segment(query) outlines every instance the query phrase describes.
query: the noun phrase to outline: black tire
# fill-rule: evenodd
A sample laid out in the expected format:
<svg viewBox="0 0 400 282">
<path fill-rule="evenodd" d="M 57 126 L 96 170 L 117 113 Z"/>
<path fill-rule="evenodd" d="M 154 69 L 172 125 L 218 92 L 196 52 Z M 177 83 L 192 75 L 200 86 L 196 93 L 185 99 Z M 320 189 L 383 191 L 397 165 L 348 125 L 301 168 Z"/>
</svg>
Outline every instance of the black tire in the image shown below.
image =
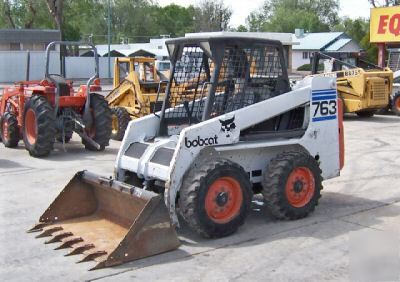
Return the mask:
<svg viewBox="0 0 400 282">
<path fill-rule="evenodd" d="M 90 105 L 92 112 L 93 121 L 92 130 L 89 130 L 93 133 L 88 132 L 89 136 L 100 145 L 100 150 L 90 144 L 86 140 L 82 139 L 82 142 L 87 150 L 96 151 L 101 151 L 105 149 L 105 147 L 109 145 L 109 141 L 111 136 L 111 111 L 106 100 L 100 94 L 91 93 Z"/>
<path fill-rule="evenodd" d="M 238 165 L 228 160 L 222 159 L 211 159 L 204 162 L 197 166 L 193 166 L 185 175 L 180 191 L 178 203 L 180 215 L 193 231 L 206 238 L 215 238 L 227 236 L 235 232 L 244 222 L 249 212 L 252 198 L 252 186 L 246 172 Z M 236 192 L 236 197 L 232 192 L 222 192 L 218 193 L 213 201 L 221 209 L 227 208 L 229 212 L 224 220 L 213 218 L 206 209 L 206 200 L 212 198 L 212 193 L 208 194 L 216 180 L 226 179 L 233 180 L 237 185 L 233 188 Z M 234 197 L 241 200 L 230 202 Z M 226 191 L 223 186 L 217 186 Z"/>
<path fill-rule="evenodd" d="M 395 115 L 400 116 L 400 92 L 397 92 L 394 96 L 392 100 L 392 110 Z"/>
<path fill-rule="evenodd" d="M 355 113 L 358 115 L 356 116 L 359 116 L 361 118 L 369 118 L 374 116 L 375 112 L 376 111 L 359 111 Z"/>
<path fill-rule="evenodd" d="M 131 116 L 130 115 L 126 109 L 122 107 L 115 107 L 111 109 L 113 122 L 112 123 L 112 128 L 111 139 L 115 140 L 120 141 L 123 139 L 126 129 L 128 125 L 131 120 Z"/>
<path fill-rule="evenodd" d="M 43 157 L 49 155 L 53 148 L 55 140 L 56 129 L 55 124 L 54 110 L 53 109 L 45 97 L 37 95 L 33 95 L 25 105 L 23 122 L 24 122 L 22 131 L 25 147 L 33 157 Z M 34 120 L 29 118 L 32 115 L 34 115 Z M 36 134 L 31 134 L 33 129 Z"/>
<path fill-rule="evenodd" d="M 388 114 L 388 112 L 390 108 L 388 105 L 387 107 L 383 108 L 380 109 L 376 111 L 376 114 L 379 115 L 384 115 Z"/>
<path fill-rule="evenodd" d="M 12 148 L 17 147 L 19 142 L 20 138 L 18 123 L 16 116 L 12 113 L 8 112 L 5 112 L 1 118 L 1 126 L 0 131 L 1 135 L 1 139 L 5 147 Z"/>
<path fill-rule="evenodd" d="M 272 159 L 267 168 L 264 180 L 262 193 L 266 202 L 266 207 L 275 218 L 282 219 L 288 219 L 293 220 L 305 217 L 315 209 L 321 196 L 322 184 L 321 170 L 316 160 L 308 154 L 303 152 L 284 152 Z M 312 182 L 308 183 L 314 183 L 314 189 L 310 188 L 312 186 L 306 186 L 305 194 L 304 198 L 295 199 L 300 200 L 297 204 L 293 200 L 287 193 L 298 194 L 299 196 L 307 182 L 303 182 L 304 178 L 298 177 L 295 173 L 298 171 L 307 172 Z M 295 177 L 296 181 L 292 186 L 288 182 Z M 300 189 L 296 192 L 294 189 Z"/>
</svg>

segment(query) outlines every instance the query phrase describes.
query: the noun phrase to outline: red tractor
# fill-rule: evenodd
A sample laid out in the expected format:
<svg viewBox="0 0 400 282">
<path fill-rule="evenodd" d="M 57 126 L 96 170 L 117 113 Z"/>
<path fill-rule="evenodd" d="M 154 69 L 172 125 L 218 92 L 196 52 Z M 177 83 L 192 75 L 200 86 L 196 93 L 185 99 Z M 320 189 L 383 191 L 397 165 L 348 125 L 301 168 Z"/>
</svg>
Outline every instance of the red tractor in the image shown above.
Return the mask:
<svg viewBox="0 0 400 282">
<path fill-rule="evenodd" d="M 71 46 L 84 45 L 79 42 L 51 42 L 46 49 L 46 57 L 45 78 L 40 81 L 24 81 L 15 83 L 13 87 L 5 88 L 0 103 L 0 131 L 2 141 L 6 147 L 16 147 L 22 138 L 26 147 L 32 157 L 46 157 L 52 150 L 56 139 L 64 144 L 69 142 L 74 131 L 80 136 L 86 149 L 96 151 L 102 151 L 108 145 L 111 133 L 111 112 L 106 101 L 102 95 L 93 92 L 101 90 L 98 69 L 98 60 L 97 51 L 94 45 L 85 43 L 86 46 L 90 46 L 94 54 L 95 66 L 95 74 L 87 81 L 86 85 L 81 85 L 75 93 L 71 80 L 66 80 L 63 76 L 49 73 L 49 65 L 50 51 L 57 45 Z"/>
</svg>

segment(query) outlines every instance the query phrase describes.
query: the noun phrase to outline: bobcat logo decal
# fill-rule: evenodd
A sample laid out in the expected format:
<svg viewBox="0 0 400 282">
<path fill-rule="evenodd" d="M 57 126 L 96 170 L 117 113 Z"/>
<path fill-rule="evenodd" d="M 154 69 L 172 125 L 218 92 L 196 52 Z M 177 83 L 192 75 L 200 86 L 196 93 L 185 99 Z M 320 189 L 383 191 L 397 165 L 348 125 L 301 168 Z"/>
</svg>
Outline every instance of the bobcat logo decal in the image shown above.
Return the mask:
<svg viewBox="0 0 400 282">
<path fill-rule="evenodd" d="M 235 118 L 235 116 L 232 116 L 234 117 L 224 120 L 219 120 L 221 124 L 221 131 L 226 133 L 226 136 L 227 138 L 230 137 L 230 133 L 236 128 L 236 126 L 234 122 Z"/>
</svg>

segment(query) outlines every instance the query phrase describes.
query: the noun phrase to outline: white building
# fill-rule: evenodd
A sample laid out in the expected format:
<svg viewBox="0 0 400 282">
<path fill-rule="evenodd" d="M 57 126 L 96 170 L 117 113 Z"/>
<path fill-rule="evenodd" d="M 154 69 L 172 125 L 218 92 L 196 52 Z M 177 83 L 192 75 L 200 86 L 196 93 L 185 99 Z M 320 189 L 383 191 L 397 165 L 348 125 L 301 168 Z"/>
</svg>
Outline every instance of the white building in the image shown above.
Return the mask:
<svg viewBox="0 0 400 282">
<path fill-rule="evenodd" d="M 346 60 L 355 54 L 358 54 L 361 50 L 360 45 L 343 32 L 332 32 L 310 33 L 304 33 L 304 30 L 300 29 L 296 29 L 295 34 L 292 35 L 293 44 L 292 65 L 292 69 L 295 70 L 305 64 L 310 64 L 310 59 L 314 51 L 315 52 L 323 52 L 335 57 Z"/>
<path fill-rule="evenodd" d="M 159 60 L 167 60 L 169 55 L 165 45 L 165 41 L 169 38 L 161 38 L 157 39 L 150 39 L 150 42 L 146 43 L 117 44 L 110 44 L 110 55 L 113 57 L 126 57 L 143 56 L 154 57 Z M 100 45 L 96 45 L 99 56 L 104 57 L 108 57 L 108 44 L 102 44 Z M 88 51 L 81 54 L 81 56 L 88 56 L 92 55 L 92 51 Z"/>
</svg>

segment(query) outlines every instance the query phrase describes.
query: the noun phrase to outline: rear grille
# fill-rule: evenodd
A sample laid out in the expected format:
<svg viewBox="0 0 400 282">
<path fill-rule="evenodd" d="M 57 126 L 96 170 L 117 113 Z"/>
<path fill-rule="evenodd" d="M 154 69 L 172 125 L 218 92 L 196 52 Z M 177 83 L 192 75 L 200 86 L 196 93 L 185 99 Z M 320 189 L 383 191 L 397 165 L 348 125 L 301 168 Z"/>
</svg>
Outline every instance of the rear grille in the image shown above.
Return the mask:
<svg viewBox="0 0 400 282">
<path fill-rule="evenodd" d="M 169 166 L 169 165 L 174 153 L 174 149 L 166 148 L 159 148 L 154 155 L 151 160 L 151 162 L 157 163 L 165 166 Z"/>
<path fill-rule="evenodd" d="M 376 100 L 381 101 L 379 100 L 385 101 L 387 96 L 385 81 L 374 81 L 372 84 L 372 99 L 378 101 Z"/>
<path fill-rule="evenodd" d="M 125 152 L 124 155 L 134 158 L 138 159 L 142 156 L 146 149 L 147 149 L 148 145 L 146 144 L 135 142 L 134 144 L 133 142 Z"/>
</svg>

